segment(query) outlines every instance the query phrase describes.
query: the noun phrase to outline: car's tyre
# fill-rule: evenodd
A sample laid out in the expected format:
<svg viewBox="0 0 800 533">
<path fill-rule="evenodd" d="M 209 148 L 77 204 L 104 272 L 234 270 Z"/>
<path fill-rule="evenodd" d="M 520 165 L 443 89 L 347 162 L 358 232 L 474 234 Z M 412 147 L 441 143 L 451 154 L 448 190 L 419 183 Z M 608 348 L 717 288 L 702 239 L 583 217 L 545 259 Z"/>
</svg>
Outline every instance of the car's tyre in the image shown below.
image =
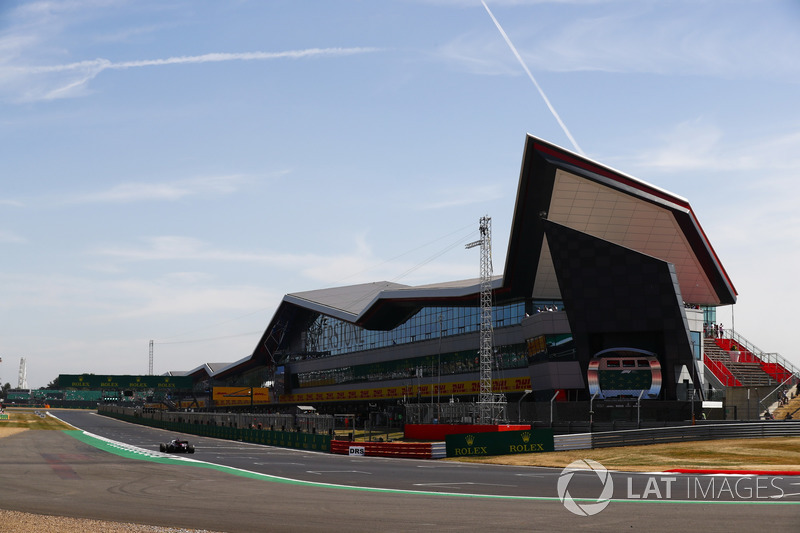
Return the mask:
<svg viewBox="0 0 800 533">
<path fill-rule="evenodd" d="M 195 451 L 195 449 L 193 445 L 188 445 L 187 447 L 187 451 L 189 454 L 193 454 Z"/>
<path fill-rule="evenodd" d="M 162 443 L 160 445 L 160 452 L 164 453 L 165 452 L 167 451 L 167 447 L 166 444 Z"/>
</svg>

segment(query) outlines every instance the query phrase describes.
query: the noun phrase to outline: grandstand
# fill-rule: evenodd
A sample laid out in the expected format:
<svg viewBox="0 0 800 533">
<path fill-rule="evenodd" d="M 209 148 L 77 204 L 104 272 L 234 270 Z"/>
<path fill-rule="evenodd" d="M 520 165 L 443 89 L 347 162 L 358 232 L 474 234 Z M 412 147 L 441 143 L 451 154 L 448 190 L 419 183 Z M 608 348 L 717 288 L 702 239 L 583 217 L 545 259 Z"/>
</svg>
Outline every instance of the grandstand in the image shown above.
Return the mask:
<svg viewBox="0 0 800 533">
<path fill-rule="evenodd" d="M 45 407 L 45 406 L 56 407 L 91 408 L 95 408 L 102 399 L 103 391 L 77 390 L 26 389 L 11 389 L 7 395 L 6 402 L 14 406 Z"/>
</svg>

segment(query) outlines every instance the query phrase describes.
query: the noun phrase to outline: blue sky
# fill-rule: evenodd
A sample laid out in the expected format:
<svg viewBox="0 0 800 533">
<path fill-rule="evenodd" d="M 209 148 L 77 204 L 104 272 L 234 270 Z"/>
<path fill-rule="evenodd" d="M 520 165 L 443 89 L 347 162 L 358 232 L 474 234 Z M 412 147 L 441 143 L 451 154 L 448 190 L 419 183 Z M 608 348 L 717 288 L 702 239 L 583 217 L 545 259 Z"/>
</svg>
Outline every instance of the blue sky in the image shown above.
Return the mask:
<svg viewBox="0 0 800 533">
<path fill-rule="evenodd" d="M 576 151 L 567 131 L 587 156 L 689 199 L 740 295 L 736 307 L 719 308 L 719 319 L 767 352 L 778 352 L 800 365 L 793 329 L 800 250 L 800 97 L 800 3 L 795 1 L 699 0 L 487 1 L 488 6 L 565 126 L 558 121 L 479 0 L 323 1 L 68 0 L 15 2 L 0 3 L 0 366 L 0 380 L 16 385 L 20 357 L 26 357 L 29 386 L 42 387 L 60 373 L 147 373 L 149 339 L 156 340 L 154 372 L 191 369 L 205 362 L 235 361 L 249 354 L 285 293 L 385 279 L 411 285 L 478 277 L 478 254 L 462 245 L 476 238 L 479 217 L 492 216 L 494 273 L 502 272 L 526 132 Z"/>
</svg>

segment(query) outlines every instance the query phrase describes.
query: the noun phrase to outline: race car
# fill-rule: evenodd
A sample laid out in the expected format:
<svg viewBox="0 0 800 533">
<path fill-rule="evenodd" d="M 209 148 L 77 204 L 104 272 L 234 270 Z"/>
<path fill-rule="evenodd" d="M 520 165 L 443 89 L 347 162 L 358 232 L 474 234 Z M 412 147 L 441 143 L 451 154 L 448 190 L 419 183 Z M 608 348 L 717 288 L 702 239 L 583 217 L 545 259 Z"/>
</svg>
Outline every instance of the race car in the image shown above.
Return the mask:
<svg viewBox="0 0 800 533">
<path fill-rule="evenodd" d="M 194 446 L 185 440 L 178 439 L 174 439 L 167 443 L 160 443 L 160 451 L 164 453 L 186 453 L 193 454 L 195 450 Z"/>
</svg>

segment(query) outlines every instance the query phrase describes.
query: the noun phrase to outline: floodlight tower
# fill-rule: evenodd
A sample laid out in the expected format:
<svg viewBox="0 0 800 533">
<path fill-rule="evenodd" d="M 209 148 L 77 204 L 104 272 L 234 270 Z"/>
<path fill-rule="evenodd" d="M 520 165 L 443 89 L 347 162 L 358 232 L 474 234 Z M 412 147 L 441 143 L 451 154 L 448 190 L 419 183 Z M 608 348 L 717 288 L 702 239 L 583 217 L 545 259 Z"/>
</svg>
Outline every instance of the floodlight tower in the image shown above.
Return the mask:
<svg viewBox="0 0 800 533">
<path fill-rule="evenodd" d="M 480 342 L 479 349 L 480 371 L 479 424 L 488 424 L 492 422 L 494 399 L 492 388 L 493 322 L 492 317 L 492 288 L 491 231 L 491 217 L 485 216 L 480 218 L 480 240 L 465 245 L 467 249 L 480 246 L 480 282 L 481 286 L 480 297 Z"/>
<path fill-rule="evenodd" d="M 154 358 L 154 341 L 150 339 L 149 344 L 149 362 L 148 375 L 153 375 L 154 370 L 153 366 Z"/>
<path fill-rule="evenodd" d="M 26 389 L 28 388 L 26 368 L 26 359 L 27 358 L 23 357 L 20 359 L 20 363 L 18 379 L 18 389 Z"/>
</svg>

